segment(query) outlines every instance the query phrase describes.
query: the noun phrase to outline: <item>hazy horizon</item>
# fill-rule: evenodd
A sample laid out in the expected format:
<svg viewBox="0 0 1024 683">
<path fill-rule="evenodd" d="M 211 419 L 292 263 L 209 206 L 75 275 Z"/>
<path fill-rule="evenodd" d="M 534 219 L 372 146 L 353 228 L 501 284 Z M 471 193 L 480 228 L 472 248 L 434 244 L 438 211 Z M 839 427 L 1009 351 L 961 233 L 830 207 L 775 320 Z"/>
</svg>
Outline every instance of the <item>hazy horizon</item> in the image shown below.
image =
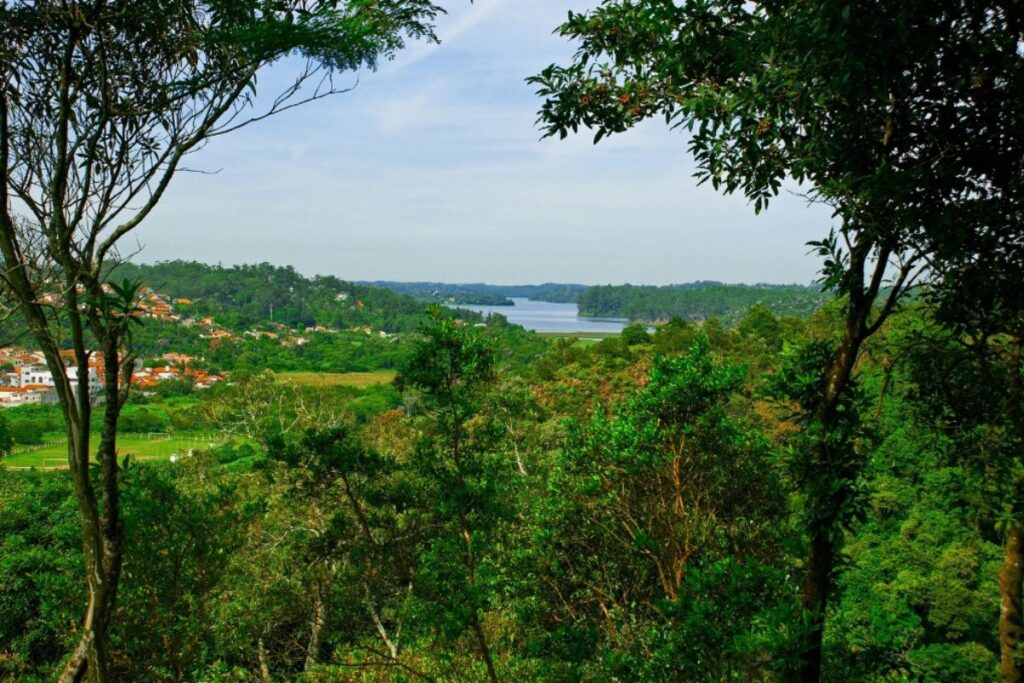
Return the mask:
<svg viewBox="0 0 1024 683">
<path fill-rule="evenodd" d="M 553 285 L 583 286 L 587 287 L 602 286 L 656 286 L 661 287 L 693 284 L 699 282 L 711 282 L 725 285 L 768 286 L 800 286 L 813 287 L 816 283 L 812 281 L 803 282 L 793 281 L 784 282 L 756 281 L 730 281 L 713 278 L 703 278 L 699 280 L 684 280 L 659 284 L 639 281 L 623 282 L 600 281 L 584 282 L 555 279 L 540 281 L 506 281 L 466 280 L 452 281 L 401 279 L 372 277 L 368 278 L 350 278 L 338 273 L 309 271 L 290 263 L 274 262 L 270 260 L 226 263 L 221 260 L 215 263 L 191 258 L 174 258 L 157 260 L 131 259 L 130 262 L 138 265 L 151 266 L 170 261 L 189 261 L 226 268 L 256 265 L 267 263 L 276 267 L 292 267 L 301 275 L 308 278 L 316 276 L 334 276 L 351 283 L 373 285 L 388 283 L 405 284 L 437 284 L 449 286 L 466 286 L 483 285 L 497 287 L 507 287 Z"/>
</svg>

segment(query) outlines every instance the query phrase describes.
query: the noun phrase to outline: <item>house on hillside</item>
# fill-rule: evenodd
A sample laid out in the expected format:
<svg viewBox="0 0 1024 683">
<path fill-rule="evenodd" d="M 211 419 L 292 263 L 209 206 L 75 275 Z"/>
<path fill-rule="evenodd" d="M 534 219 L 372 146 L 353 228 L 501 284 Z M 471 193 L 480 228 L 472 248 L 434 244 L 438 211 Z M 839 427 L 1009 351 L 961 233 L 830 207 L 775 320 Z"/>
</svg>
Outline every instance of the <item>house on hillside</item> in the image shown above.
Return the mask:
<svg viewBox="0 0 1024 683">
<path fill-rule="evenodd" d="M 53 375 L 45 365 L 31 364 L 21 366 L 18 371 L 19 377 L 19 387 L 23 388 L 32 386 L 53 389 L 56 385 Z M 103 371 L 102 361 L 95 360 L 89 364 L 87 378 L 89 394 L 95 399 L 104 389 L 100 378 Z M 65 367 L 66 377 L 74 391 L 78 391 L 78 366 Z"/>
<path fill-rule="evenodd" d="M 236 338 L 235 336 L 226 330 L 215 330 L 208 334 L 200 335 L 204 338 L 210 339 L 212 341 L 218 341 L 234 339 Z"/>
<path fill-rule="evenodd" d="M 175 352 L 170 352 L 162 355 L 160 358 L 168 363 L 166 364 L 186 367 L 192 363 L 195 359 L 194 357 L 184 354 Z"/>
<path fill-rule="evenodd" d="M 178 367 L 169 365 L 137 369 L 132 375 L 132 385 L 145 389 L 151 388 L 161 381 L 171 379 L 176 379 L 182 376 L 181 370 Z"/>
<path fill-rule="evenodd" d="M 4 386 L 0 388 L 0 407 L 5 408 L 33 404 L 56 404 L 57 399 L 55 388 L 39 385 L 27 385 L 14 387 Z"/>
</svg>

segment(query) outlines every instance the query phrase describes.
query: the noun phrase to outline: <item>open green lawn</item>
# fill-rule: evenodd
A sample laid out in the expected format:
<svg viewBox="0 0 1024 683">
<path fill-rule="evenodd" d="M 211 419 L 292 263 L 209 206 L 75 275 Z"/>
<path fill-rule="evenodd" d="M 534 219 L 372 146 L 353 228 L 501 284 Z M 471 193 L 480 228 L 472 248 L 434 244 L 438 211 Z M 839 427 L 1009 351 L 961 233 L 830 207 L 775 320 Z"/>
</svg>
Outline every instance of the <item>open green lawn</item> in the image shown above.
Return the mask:
<svg viewBox="0 0 1024 683">
<path fill-rule="evenodd" d="M 594 345 L 605 339 L 619 337 L 619 333 L 602 332 L 572 333 L 566 333 L 562 332 L 550 333 L 545 332 L 539 334 L 544 337 L 551 339 L 558 338 L 575 338 L 578 345 L 586 347 Z"/>
<path fill-rule="evenodd" d="M 361 388 L 390 383 L 395 378 L 395 371 L 376 371 L 374 372 L 328 373 L 304 372 L 290 372 L 276 373 L 277 381 L 307 386 L 329 387 L 334 386 L 347 386 Z"/>
<path fill-rule="evenodd" d="M 581 339 L 594 339 L 598 340 L 608 338 L 617 337 L 621 334 L 617 332 L 539 332 L 538 334 L 543 337 L 556 338 L 566 338 L 575 337 Z"/>
<path fill-rule="evenodd" d="M 551 338 L 573 338 L 577 339 L 578 344 L 582 346 L 590 346 L 598 343 L 604 339 L 618 337 L 620 333 L 600 332 L 593 332 L 565 333 L 560 332 L 556 333 L 540 333 L 542 337 Z"/>
<path fill-rule="evenodd" d="M 118 444 L 120 457 L 130 454 L 141 461 L 168 461 L 172 454 L 184 454 L 190 449 L 203 449 L 219 443 L 209 441 L 209 437 L 198 435 L 175 435 L 169 438 L 165 435 L 125 434 L 118 437 Z M 64 442 L 43 447 L 37 450 L 12 455 L 2 460 L 3 465 L 12 468 L 25 468 L 34 467 L 42 469 L 56 469 L 65 468 L 67 462 L 66 447 Z"/>
</svg>

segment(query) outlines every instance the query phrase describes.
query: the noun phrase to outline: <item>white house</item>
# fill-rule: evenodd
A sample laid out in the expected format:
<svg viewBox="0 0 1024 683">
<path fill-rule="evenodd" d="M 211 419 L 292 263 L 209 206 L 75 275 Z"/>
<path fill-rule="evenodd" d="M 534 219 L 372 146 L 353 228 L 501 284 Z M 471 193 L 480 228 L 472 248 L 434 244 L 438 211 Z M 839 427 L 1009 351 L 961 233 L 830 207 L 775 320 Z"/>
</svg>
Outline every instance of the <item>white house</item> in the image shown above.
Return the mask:
<svg viewBox="0 0 1024 683">
<path fill-rule="evenodd" d="M 50 388 L 55 387 L 55 382 L 51 372 L 45 366 L 35 365 L 26 365 L 21 367 L 20 374 L 20 386 L 25 387 L 30 385 L 43 386 Z M 98 395 L 103 388 L 96 367 L 90 367 L 88 373 L 89 393 L 93 396 Z M 77 387 L 78 371 L 77 365 L 65 369 L 66 375 L 71 382 L 73 387 Z"/>
<path fill-rule="evenodd" d="M 0 388 L 0 407 L 11 407 L 19 405 L 46 403 L 53 403 L 56 399 L 53 389 L 40 385 L 26 385 L 28 386 L 16 387 L 4 386 Z"/>
</svg>

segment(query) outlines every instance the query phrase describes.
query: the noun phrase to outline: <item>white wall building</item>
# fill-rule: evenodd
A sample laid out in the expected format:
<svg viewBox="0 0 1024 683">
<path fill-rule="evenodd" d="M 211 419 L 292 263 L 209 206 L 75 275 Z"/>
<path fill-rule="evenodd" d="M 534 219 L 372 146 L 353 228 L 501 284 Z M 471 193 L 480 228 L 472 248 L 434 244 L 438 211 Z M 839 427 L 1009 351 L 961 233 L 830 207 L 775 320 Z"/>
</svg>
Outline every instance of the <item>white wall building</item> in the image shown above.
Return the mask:
<svg viewBox="0 0 1024 683">
<path fill-rule="evenodd" d="M 39 385 L 34 386 L 20 387 L 12 387 L 8 386 L 0 387 L 0 407 L 10 407 L 29 404 L 50 403 L 56 400 L 54 390 L 43 387 Z"/>
<path fill-rule="evenodd" d="M 51 372 L 45 366 L 35 365 L 27 365 L 21 367 L 20 376 L 20 386 L 37 385 L 48 387 L 55 387 L 55 382 Z M 92 397 L 98 395 L 103 388 L 96 368 L 89 368 L 88 373 L 89 392 Z M 78 370 L 77 365 L 65 369 L 66 374 L 71 383 L 73 388 L 77 388 Z"/>
</svg>

